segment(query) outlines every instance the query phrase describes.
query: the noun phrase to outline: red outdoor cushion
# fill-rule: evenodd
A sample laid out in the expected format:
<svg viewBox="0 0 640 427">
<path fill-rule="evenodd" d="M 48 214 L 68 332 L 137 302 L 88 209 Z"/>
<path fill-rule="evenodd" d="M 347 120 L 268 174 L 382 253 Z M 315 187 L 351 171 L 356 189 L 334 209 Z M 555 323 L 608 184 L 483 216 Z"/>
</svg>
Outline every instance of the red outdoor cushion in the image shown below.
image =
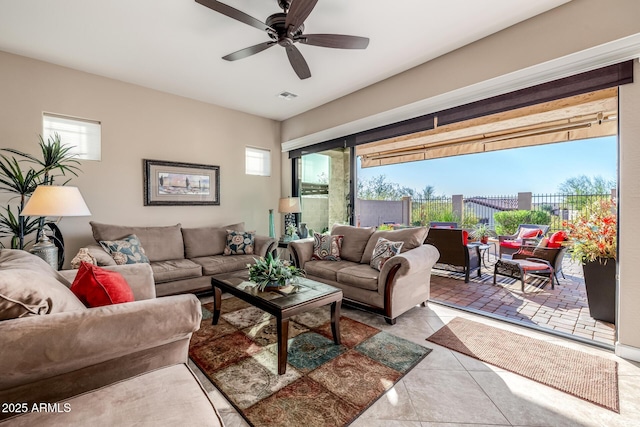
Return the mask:
<svg viewBox="0 0 640 427">
<path fill-rule="evenodd" d="M 513 249 L 519 249 L 521 246 L 521 241 L 511 240 L 505 240 L 501 242 L 500 241 L 500 246 Z"/>
<path fill-rule="evenodd" d="M 538 236 L 542 233 L 542 230 L 538 229 L 533 229 L 525 231 L 523 231 L 527 229 L 525 229 L 519 234 L 521 234 L 520 238 L 534 238 Z"/>
<path fill-rule="evenodd" d="M 88 307 L 98 307 L 108 305 L 134 301 L 134 296 L 130 287 L 122 275 L 118 272 L 107 270 L 86 262 L 82 262 L 77 274 L 71 286 L 70 290 Z"/>
<path fill-rule="evenodd" d="M 555 233 L 549 238 L 548 247 L 553 248 L 557 248 L 562 246 L 561 243 L 567 239 L 567 235 L 565 231 L 561 230 Z"/>
<path fill-rule="evenodd" d="M 463 245 L 467 245 L 468 241 L 468 235 L 469 235 L 468 231 L 464 230 L 462 231 L 463 241 Z"/>
</svg>

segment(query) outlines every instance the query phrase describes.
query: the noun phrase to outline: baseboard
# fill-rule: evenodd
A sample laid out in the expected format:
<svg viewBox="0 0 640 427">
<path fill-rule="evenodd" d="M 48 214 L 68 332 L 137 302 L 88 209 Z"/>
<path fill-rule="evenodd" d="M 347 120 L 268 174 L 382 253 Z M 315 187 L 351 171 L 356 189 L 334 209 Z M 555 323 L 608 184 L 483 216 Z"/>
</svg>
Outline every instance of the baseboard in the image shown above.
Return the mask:
<svg viewBox="0 0 640 427">
<path fill-rule="evenodd" d="M 640 348 L 634 347 L 629 346 L 621 344 L 618 342 L 616 342 L 615 347 L 615 354 L 620 357 L 629 360 L 640 362 Z"/>
</svg>

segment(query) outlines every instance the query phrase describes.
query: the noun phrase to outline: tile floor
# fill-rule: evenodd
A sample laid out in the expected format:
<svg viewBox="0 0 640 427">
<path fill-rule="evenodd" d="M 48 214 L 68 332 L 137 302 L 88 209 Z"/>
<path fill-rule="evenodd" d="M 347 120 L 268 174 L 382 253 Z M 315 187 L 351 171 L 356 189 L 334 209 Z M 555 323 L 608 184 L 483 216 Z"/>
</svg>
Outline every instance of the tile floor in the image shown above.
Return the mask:
<svg viewBox="0 0 640 427">
<path fill-rule="evenodd" d="M 396 326 L 387 325 L 381 317 L 345 307 L 342 314 L 434 349 L 427 357 L 357 419 L 351 426 L 358 427 L 442 427 L 527 426 L 588 426 L 625 427 L 640 426 L 640 364 L 618 358 L 611 352 L 565 339 L 435 304 L 429 304 L 428 307 L 416 307 L 398 318 Z M 428 342 L 424 339 L 457 316 L 463 317 L 618 361 L 619 367 L 620 415 L 556 390 Z M 243 419 L 197 368 L 193 363 L 189 364 L 201 380 L 220 412 L 227 427 L 247 426 Z"/>
<path fill-rule="evenodd" d="M 527 324 L 550 329 L 577 337 L 595 341 L 613 347 L 615 340 L 615 325 L 606 322 L 598 321 L 590 317 L 581 265 L 567 257 L 563 261 L 563 270 L 566 277 L 558 276 L 559 282 L 553 290 L 547 283 L 542 289 L 531 286 L 525 286 L 525 292 L 521 291 L 520 280 L 508 279 L 513 283 L 507 286 L 499 284 L 493 286 L 493 267 L 497 258 L 491 253 L 482 268 L 482 278 L 479 284 L 476 274 L 472 274 L 470 283 L 442 276 L 442 271 L 433 269 L 431 281 L 431 300 L 491 313 Z"/>
</svg>

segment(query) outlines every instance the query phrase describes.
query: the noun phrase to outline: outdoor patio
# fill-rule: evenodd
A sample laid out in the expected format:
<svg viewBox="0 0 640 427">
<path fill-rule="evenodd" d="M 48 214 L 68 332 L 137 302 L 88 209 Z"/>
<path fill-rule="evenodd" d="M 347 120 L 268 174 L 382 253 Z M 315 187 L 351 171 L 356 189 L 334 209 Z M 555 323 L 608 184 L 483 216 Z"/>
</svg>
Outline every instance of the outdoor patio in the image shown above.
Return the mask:
<svg viewBox="0 0 640 427">
<path fill-rule="evenodd" d="M 613 348 L 615 340 L 615 325 L 596 320 L 590 317 L 581 265 L 566 256 L 563 261 L 564 278 L 559 275 L 559 284 L 552 290 L 548 280 L 542 289 L 531 285 L 525 286 L 525 293 L 521 291 L 520 281 L 515 279 L 507 279 L 505 283 L 493 284 L 493 267 L 496 257 L 492 251 L 485 260 L 487 264 L 482 266 L 482 276 L 477 278 L 477 273 L 473 272 L 469 283 L 465 283 L 462 275 L 452 274 L 442 270 L 432 270 L 431 285 L 431 300 L 507 318 L 523 324 L 548 329 L 604 344 Z"/>
</svg>

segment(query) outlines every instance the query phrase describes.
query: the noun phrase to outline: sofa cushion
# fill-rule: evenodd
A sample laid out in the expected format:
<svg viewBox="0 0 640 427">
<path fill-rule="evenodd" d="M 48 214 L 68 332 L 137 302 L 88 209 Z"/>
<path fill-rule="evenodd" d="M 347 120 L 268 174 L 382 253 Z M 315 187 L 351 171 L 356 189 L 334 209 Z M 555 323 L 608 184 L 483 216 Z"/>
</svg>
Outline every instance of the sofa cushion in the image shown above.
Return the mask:
<svg viewBox="0 0 640 427">
<path fill-rule="evenodd" d="M 364 253 L 360 262 L 369 265 L 376 244 L 379 238 L 381 237 L 391 241 L 398 242 L 402 241 L 403 245 L 401 249 L 401 253 L 421 246 L 425 241 L 428 231 L 427 227 L 416 227 L 385 231 L 375 231 L 371 236 L 366 246 Z"/>
<path fill-rule="evenodd" d="M 233 255 L 253 255 L 255 246 L 255 231 L 238 231 L 229 229 L 227 232 L 226 245 L 222 254 L 226 256 Z"/>
<path fill-rule="evenodd" d="M 102 240 L 98 242 L 106 252 L 107 251 L 113 258 L 117 265 L 141 263 L 149 263 L 149 259 L 145 254 L 145 252 L 138 237 L 134 234 L 119 240 L 106 241 Z"/>
<path fill-rule="evenodd" d="M 362 228 L 346 225 L 336 225 L 332 226 L 331 235 L 344 235 L 341 250 L 341 258 L 348 261 L 357 262 L 361 262 L 362 257 L 368 242 L 375 229 L 372 227 L 366 228 Z"/>
<path fill-rule="evenodd" d="M 233 224 L 223 227 L 210 227 L 188 228 L 182 228 L 182 233 L 184 241 L 184 247 L 186 258 L 195 258 L 222 254 L 226 245 L 227 233 L 228 229 L 239 231 L 245 231 L 244 221 L 240 223 Z"/>
<path fill-rule="evenodd" d="M 155 283 L 162 283 L 177 280 L 193 278 L 202 276 L 202 270 L 201 266 L 187 259 L 178 259 L 174 260 L 169 260 L 153 262 L 151 264 Z"/>
<path fill-rule="evenodd" d="M 341 270 L 355 265 L 353 262 L 341 260 L 343 261 L 307 261 L 304 266 L 304 269 L 308 276 L 312 276 L 326 280 L 337 281 L 337 272 Z"/>
<path fill-rule="evenodd" d="M 370 264 L 371 267 L 379 271 L 381 270 L 385 262 L 392 257 L 400 253 L 401 247 L 403 246 L 403 242 L 393 242 L 381 237 L 379 237 L 373 252 Z"/>
<path fill-rule="evenodd" d="M 568 239 L 567 238 L 567 234 L 564 230 L 560 230 L 551 235 L 548 242 L 548 247 L 553 248 L 558 248 L 562 246 L 562 242 L 563 242 Z"/>
<path fill-rule="evenodd" d="M 343 235 L 329 235 L 314 233 L 313 253 L 311 259 L 316 260 L 337 261 L 341 260 L 341 250 L 343 239 Z"/>
<path fill-rule="evenodd" d="M 83 261 L 73 282 L 70 289 L 87 307 L 97 307 L 134 301 L 134 296 L 130 287 L 122 275 L 115 271 L 106 270 L 92 264 Z"/>
<path fill-rule="evenodd" d="M 358 264 L 339 270 L 336 277 L 338 282 L 348 285 L 367 290 L 371 290 L 374 291 L 378 289 L 378 280 L 379 272 L 368 265 L 362 264 Z"/>
<path fill-rule="evenodd" d="M 246 270 L 248 276 L 248 271 L 247 264 L 254 264 L 256 256 L 254 255 L 237 255 L 233 256 L 215 255 L 216 256 L 194 258 L 191 261 L 201 266 L 204 275 L 212 275 L 243 270 Z"/>
<path fill-rule="evenodd" d="M 0 254 L 0 295 L 0 320 L 4 320 L 33 315 L 47 314 L 87 309 L 68 288 L 69 282 L 56 272 L 43 259 L 24 251 L 19 250 L 1 249 Z"/>
<path fill-rule="evenodd" d="M 138 237 L 150 261 L 158 261 L 178 259 L 184 258 L 184 244 L 180 224 L 169 226 L 147 227 L 135 227 L 104 224 L 90 221 L 92 228 L 94 239 L 98 242 L 102 241 L 119 240 L 127 236 L 134 234 Z"/>
</svg>

